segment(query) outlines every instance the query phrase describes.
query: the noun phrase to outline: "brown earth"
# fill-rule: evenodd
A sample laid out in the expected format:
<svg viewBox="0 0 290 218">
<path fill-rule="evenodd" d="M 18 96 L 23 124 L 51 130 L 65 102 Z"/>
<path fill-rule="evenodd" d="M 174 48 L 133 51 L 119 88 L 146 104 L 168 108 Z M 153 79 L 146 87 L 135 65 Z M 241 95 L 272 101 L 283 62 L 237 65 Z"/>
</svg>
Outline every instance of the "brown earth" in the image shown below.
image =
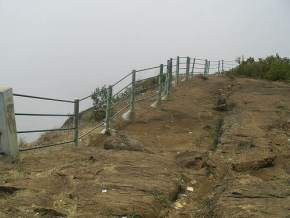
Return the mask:
<svg viewBox="0 0 290 218">
<path fill-rule="evenodd" d="M 207 80 L 196 78 L 175 88 L 171 99 L 163 103 L 159 110 L 148 107 L 152 101 L 138 103 L 135 123 L 127 124 L 117 121 L 114 126 L 118 131 L 110 138 L 96 134 L 82 141 L 77 149 L 70 145 L 59 147 L 21 153 L 19 162 L 12 164 L 2 158 L 0 165 L 0 217 L 101 217 L 125 217 L 129 218 L 146 217 L 150 218 L 159 217 L 173 218 L 212 217 L 290 217 L 290 147 L 288 142 L 290 125 L 290 86 L 284 83 L 247 79 L 233 79 L 221 77 L 211 77 Z"/>
</svg>

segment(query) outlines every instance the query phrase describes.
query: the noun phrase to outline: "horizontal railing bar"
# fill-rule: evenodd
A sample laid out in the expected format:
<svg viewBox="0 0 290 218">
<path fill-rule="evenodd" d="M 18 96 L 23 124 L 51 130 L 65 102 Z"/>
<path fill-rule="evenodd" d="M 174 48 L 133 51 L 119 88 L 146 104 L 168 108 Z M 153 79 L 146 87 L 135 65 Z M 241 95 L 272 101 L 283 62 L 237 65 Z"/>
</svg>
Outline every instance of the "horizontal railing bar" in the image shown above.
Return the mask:
<svg viewBox="0 0 290 218">
<path fill-rule="evenodd" d="M 80 139 L 88 135 L 95 130 L 104 124 L 103 121 L 97 125 L 93 128 L 80 136 L 79 137 L 78 139 Z"/>
<path fill-rule="evenodd" d="M 112 116 L 112 120 L 113 119 L 118 115 L 124 110 L 130 106 L 128 103 L 125 107 L 123 107 L 117 112 Z"/>
<path fill-rule="evenodd" d="M 73 140 L 69 141 L 66 141 L 58 143 L 47 145 L 43 145 L 35 146 L 27 148 L 20 148 L 19 150 L 20 152 L 34 150 L 44 148 L 55 146 L 60 145 L 72 143 L 75 141 Z"/>
<path fill-rule="evenodd" d="M 127 88 L 133 83 L 131 81 L 129 84 L 124 87 L 112 96 L 113 98 L 119 94 Z"/>
<path fill-rule="evenodd" d="M 145 69 L 136 70 L 136 72 L 141 72 L 149 70 L 156 69 L 160 68 L 160 66 L 155 66 L 157 67 L 144 68 Z"/>
<path fill-rule="evenodd" d="M 159 77 L 159 75 L 155 75 L 155 76 L 148 77 L 144 79 L 136 80 L 136 82 L 140 82 L 148 80 L 148 79 L 157 78 Z"/>
<path fill-rule="evenodd" d="M 71 117 L 75 115 L 73 114 L 39 114 L 23 113 L 15 113 L 16 116 L 46 116 L 50 117 L 48 116 L 59 117 Z"/>
<path fill-rule="evenodd" d="M 196 62 L 195 65 L 197 65 L 204 66 L 205 64 L 204 63 L 200 63 Z"/>
<path fill-rule="evenodd" d="M 236 60 L 223 60 L 224 64 L 226 62 L 236 62 Z"/>
<path fill-rule="evenodd" d="M 224 65 L 229 66 L 238 66 L 238 64 L 232 63 L 224 63 Z"/>
<path fill-rule="evenodd" d="M 82 111 L 83 112 L 88 111 L 96 107 L 95 105 L 92 106 Z"/>
<path fill-rule="evenodd" d="M 144 97 L 145 98 L 136 99 L 136 102 L 143 101 L 157 96 L 158 94 L 159 93 L 155 93 L 155 94 Z"/>
<path fill-rule="evenodd" d="M 59 129 L 55 129 L 39 130 L 35 130 L 21 131 L 17 131 L 18 134 L 29 133 L 33 133 L 44 132 L 48 132 L 63 131 L 68 131 L 76 129 L 74 128 L 61 128 Z"/>
<path fill-rule="evenodd" d="M 90 94 L 90 95 L 80 99 L 79 101 L 82 101 L 87 99 L 93 96 L 93 94 Z"/>
<path fill-rule="evenodd" d="M 201 61 L 205 61 L 206 59 L 199 58 L 195 58 L 195 60 Z"/>
<path fill-rule="evenodd" d="M 130 73 L 124 76 L 119 80 L 112 85 L 112 87 L 113 87 L 128 77 L 133 73 L 131 71 Z"/>
<path fill-rule="evenodd" d="M 26 95 L 13 93 L 13 96 L 28 98 L 31 98 L 44 100 L 55 101 L 59 102 L 74 103 L 74 101 L 59 99 L 58 99 L 43 97 L 36 96 Z"/>
</svg>

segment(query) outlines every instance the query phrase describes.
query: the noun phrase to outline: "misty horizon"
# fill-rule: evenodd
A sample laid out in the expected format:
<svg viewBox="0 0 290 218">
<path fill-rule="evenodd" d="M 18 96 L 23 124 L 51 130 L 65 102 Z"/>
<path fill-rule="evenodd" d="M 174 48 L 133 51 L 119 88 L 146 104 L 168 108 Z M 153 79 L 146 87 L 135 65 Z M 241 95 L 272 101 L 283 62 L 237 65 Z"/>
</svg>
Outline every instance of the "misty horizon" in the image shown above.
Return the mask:
<svg viewBox="0 0 290 218">
<path fill-rule="evenodd" d="M 290 56 L 289 37 L 290 33 L 289 16 L 290 2 L 283 0 L 249 1 L 232 1 L 226 0 L 212 1 L 208 0 L 202 1 L 171 0 L 167 1 L 135 1 L 131 0 L 85 1 L 68 0 L 58 1 L 40 1 L 32 0 L 22 1 L 0 0 L 0 58 L 1 86 L 12 87 L 15 93 L 58 98 L 63 99 L 71 99 L 84 97 L 91 93 L 95 88 L 112 83 L 122 76 L 135 69 L 154 66 L 165 63 L 168 58 L 175 58 L 177 55 L 206 58 L 217 60 L 224 59 L 232 60 L 243 55 L 247 57 L 263 57 L 279 53 L 281 57 Z M 21 99 L 15 98 L 15 112 L 67 113 L 72 111 L 72 107 L 67 105 Z M 17 128 L 22 129 L 34 129 L 55 127 L 64 122 L 53 118 L 38 119 L 30 118 L 22 118 L 17 120 Z M 85 109 L 89 103 L 80 109 Z"/>
</svg>

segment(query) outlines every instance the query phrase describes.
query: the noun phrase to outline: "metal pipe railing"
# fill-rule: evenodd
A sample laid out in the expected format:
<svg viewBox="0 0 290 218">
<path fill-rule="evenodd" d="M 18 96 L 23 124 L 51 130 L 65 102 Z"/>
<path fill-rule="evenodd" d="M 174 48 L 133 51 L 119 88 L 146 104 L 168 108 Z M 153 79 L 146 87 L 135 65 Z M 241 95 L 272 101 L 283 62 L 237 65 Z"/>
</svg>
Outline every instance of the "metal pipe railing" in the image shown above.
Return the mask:
<svg viewBox="0 0 290 218">
<path fill-rule="evenodd" d="M 94 95 L 91 94 L 87 96 L 80 99 L 79 100 L 80 102 L 92 97 Z"/>
<path fill-rule="evenodd" d="M 136 74 L 138 72 L 143 72 L 148 70 L 157 69 L 159 68 L 159 66 L 155 66 L 155 67 L 146 68 L 138 70 L 136 70 Z"/>
<path fill-rule="evenodd" d="M 103 121 L 101 122 L 95 126 L 95 127 L 84 133 L 80 135 L 78 139 L 81 139 L 86 136 L 93 132 L 95 130 L 105 124 L 104 123 Z"/>
<path fill-rule="evenodd" d="M 155 106 L 160 104 L 162 100 L 168 99 L 172 89 L 173 73 L 173 66 L 176 70 L 175 85 L 179 84 L 179 75 L 185 76 L 186 80 L 193 77 L 194 74 L 202 74 L 206 75 L 209 74 L 210 70 L 217 70 L 218 75 L 226 70 L 232 69 L 238 65 L 235 60 L 210 60 L 202 58 L 193 58 L 180 56 L 174 59 L 170 58 L 167 62 L 167 64 L 162 64 L 158 66 L 135 70 L 127 74 L 107 88 L 106 117 L 103 122 L 99 123 L 87 132 L 80 135 L 79 132 L 79 106 L 80 102 L 92 97 L 93 93 L 87 96 L 73 101 L 64 99 L 51 98 L 13 93 L 14 97 L 20 97 L 59 102 L 70 103 L 74 103 L 74 114 L 25 113 L 15 113 L 16 116 L 63 117 L 73 117 L 73 128 L 43 129 L 37 130 L 17 131 L 18 134 L 47 132 L 64 131 L 73 131 L 73 140 L 49 145 L 45 145 L 35 146 L 31 148 L 20 148 L 21 151 L 31 150 L 74 142 L 77 146 L 79 140 L 92 132 L 96 129 L 105 124 L 105 129 L 107 133 L 110 133 L 111 121 L 124 110 L 129 107 L 129 110 L 132 116 L 134 116 L 135 110 L 135 103 L 147 99 L 152 98 L 157 96 Z M 158 92 L 140 99 L 135 99 L 137 84 L 145 80 L 151 79 L 152 78 L 159 78 L 158 83 Z M 130 86 L 131 86 L 129 104 L 122 108 L 116 113 L 112 115 L 113 102 L 116 97 Z M 159 69 L 159 75 L 146 78 L 140 80 L 136 80 L 136 73 L 148 71 L 155 69 Z M 132 77 L 130 83 L 126 85 L 114 94 L 112 88 L 130 76 Z M 163 73 L 165 66 L 167 70 L 165 75 Z M 185 70 L 185 73 L 180 73 L 180 70 Z M 166 80 L 164 81 L 164 75 L 166 76 Z M 93 106 L 88 109 L 94 108 L 96 106 Z M 202 70 L 204 71 L 197 71 Z"/>
<path fill-rule="evenodd" d="M 126 75 L 119 80 L 110 86 L 112 86 L 113 87 L 128 77 L 133 73 L 131 71 L 130 73 Z"/>
<path fill-rule="evenodd" d="M 15 132 L 19 134 L 31 133 L 35 133 L 48 132 L 63 131 L 68 131 L 76 129 L 74 128 L 58 128 L 54 129 L 47 129 L 35 130 L 19 131 Z"/>
<path fill-rule="evenodd" d="M 61 102 L 70 103 L 74 103 L 74 101 L 68 100 L 59 99 L 51 98 L 43 97 L 28 95 L 13 93 L 13 96 L 20 97 L 29 98 L 36 99 L 45 100 L 52 101 Z"/>
<path fill-rule="evenodd" d="M 75 115 L 73 114 L 41 114 L 25 113 L 15 113 L 16 116 L 38 116 L 42 117 L 40 116 L 49 117 L 72 117 Z"/>
<path fill-rule="evenodd" d="M 129 84 L 128 84 L 116 93 L 112 96 L 113 98 L 117 96 L 118 95 L 127 88 L 131 85 L 132 85 L 132 84 L 131 80 Z"/>
<path fill-rule="evenodd" d="M 72 143 L 75 141 L 73 140 L 69 141 L 66 141 L 58 143 L 51 144 L 47 145 L 41 145 L 25 148 L 20 148 L 19 151 L 21 152 L 33 150 L 44 148 L 52 147 L 54 146 L 66 144 Z"/>
</svg>

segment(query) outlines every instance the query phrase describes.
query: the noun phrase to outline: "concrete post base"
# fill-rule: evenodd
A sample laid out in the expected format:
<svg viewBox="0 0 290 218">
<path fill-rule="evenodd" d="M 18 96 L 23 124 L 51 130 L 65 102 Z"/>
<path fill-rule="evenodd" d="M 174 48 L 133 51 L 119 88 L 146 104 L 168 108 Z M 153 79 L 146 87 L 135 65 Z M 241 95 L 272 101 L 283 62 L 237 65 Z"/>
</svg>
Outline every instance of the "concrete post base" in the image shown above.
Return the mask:
<svg viewBox="0 0 290 218">
<path fill-rule="evenodd" d="M 127 122 L 131 122 L 134 121 L 135 117 L 135 115 L 134 111 L 130 110 L 128 111 L 122 115 L 123 120 Z"/>
<path fill-rule="evenodd" d="M 164 101 L 165 101 L 169 100 L 169 96 L 167 95 L 163 95 L 165 96 L 162 96 L 161 100 Z"/>
<path fill-rule="evenodd" d="M 111 135 L 111 131 L 106 129 L 105 127 L 102 131 L 101 129 L 101 134 L 104 135 Z"/>
<path fill-rule="evenodd" d="M 160 107 L 161 103 L 158 99 L 157 101 L 156 101 L 150 105 L 152 108 L 156 108 Z"/>
<path fill-rule="evenodd" d="M 110 135 L 108 136 L 113 135 L 114 135 L 116 131 L 115 129 L 108 129 L 104 128 L 103 131 L 102 129 L 100 133 L 103 135 Z"/>
</svg>

